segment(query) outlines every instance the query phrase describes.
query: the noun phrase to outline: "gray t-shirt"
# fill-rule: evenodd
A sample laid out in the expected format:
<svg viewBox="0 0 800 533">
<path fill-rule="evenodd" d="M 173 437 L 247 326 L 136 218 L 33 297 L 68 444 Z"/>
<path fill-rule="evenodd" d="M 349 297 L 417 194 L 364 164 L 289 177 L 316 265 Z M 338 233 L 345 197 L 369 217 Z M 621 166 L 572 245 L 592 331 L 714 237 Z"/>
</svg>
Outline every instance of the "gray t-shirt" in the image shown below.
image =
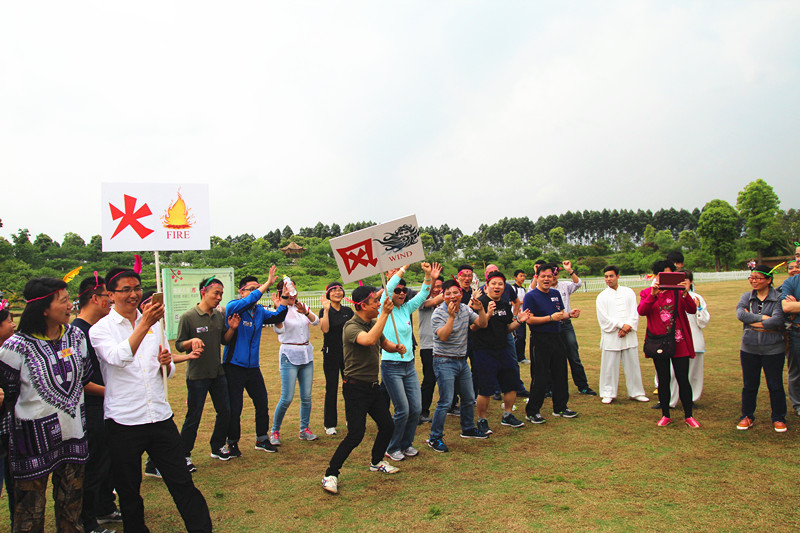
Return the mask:
<svg viewBox="0 0 800 533">
<path fill-rule="evenodd" d="M 449 316 L 446 302 L 436 307 L 432 316 L 431 323 L 433 334 L 433 343 L 434 355 L 440 355 L 460 357 L 466 356 L 469 326 L 478 319 L 478 314 L 467 305 L 462 303 L 454 319 L 453 328 L 448 340 L 443 342 L 438 337 L 435 332 L 444 326 L 447 321 Z"/>
<path fill-rule="evenodd" d="M 419 317 L 419 323 L 420 349 L 433 349 L 433 330 L 431 322 L 433 312 L 435 308 L 430 306 L 426 308 L 423 302 L 418 311 Z"/>
</svg>

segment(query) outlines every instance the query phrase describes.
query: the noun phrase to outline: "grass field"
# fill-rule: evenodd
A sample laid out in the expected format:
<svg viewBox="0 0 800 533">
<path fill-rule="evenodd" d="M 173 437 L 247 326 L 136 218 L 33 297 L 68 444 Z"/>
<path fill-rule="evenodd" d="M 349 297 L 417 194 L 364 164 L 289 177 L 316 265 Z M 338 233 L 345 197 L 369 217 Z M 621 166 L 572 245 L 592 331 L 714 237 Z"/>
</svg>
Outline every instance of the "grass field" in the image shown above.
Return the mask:
<svg viewBox="0 0 800 533">
<path fill-rule="evenodd" d="M 543 409 L 547 424 L 513 429 L 500 426 L 501 404 L 492 401 L 489 421 L 495 433 L 488 441 L 460 440 L 458 420 L 448 416 L 444 437 L 452 452 L 437 454 L 424 444 L 430 425 L 420 426 L 415 443 L 421 455 L 398 464 L 402 472 L 391 476 L 368 472 L 369 451 L 376 427 L 369 421 L 365 441 L 355 450 L 341 472 L 339 496 L 326 494 L 319 483 L 332 453 L 345 432 L 341 397 L 339 436 L 325 437 L 321 419 L 324 382 L 320 358 L 315 376 L 311 428 L 322 437 L 313 443 L 296 440 L 300 406 L 297 394 L 284 422 L 280 453 L 268 454 L 254 450 L 253 408 L 246 403 L 242 421 L 242 458 L 223 463 L 208 456 L 208 440 L 213 423 L 213 408 L 208 400 L 193 459 L 199 470 L 193 478 L 207 499 L 216 530 L 230 532 L 316 530 L 410 531 L 526 531 L 538 528 L 567 531 L 796 531 L 800 525 L 800 512 L 795 499 L 800 473 L 800 420 L 789 407 L 788 432 L 779 435 L 771 429 L 767 388 L 762 379 L 756 425 L 749 431 L 736 431 L 740 410 L 741 376 L 738 353 L 742 327 L 735 317 L 735 305 L 748 282 L 723 282 L 696 286 L 707 301 L 712 320 L 706 331 L 705 388 L 694 414 L 703 427 L 695 431 L 679 422 L 663 429 L 654 426 L 661 413 L 650 409 L 657 399 L 650 393 L 651 403 L 628 402 L 622 375 L 618 401 L 603 406 L 598 397 L 579 396 L 570 381 L 570 407 L 581 415 L 571 421 L 550 416 L 548 399 Z M 595 315 L 595 293 L 575 293 L 572 306 L 582 309 L 582 317 L 574 322 L 590 385 L 596 389 L 600 369 L 599 331 Z M 183 524 L 162 481 L 145 477 L 142 487 L 148 525 L 154 533 L 182 531 Z M 262 367 L 273 410 L 280 393 L 276 334 L 266 330 L 262 344 Z M 185 415 L 184 368 L 180 369 L 170 388 L 170 398 L 179 428 Z M 654 365 L 641 357 L 641 368 L 647 391 L 652 391 Z M 0 501 L 0 531 L 8 530 L 7 503 Z M 323 341 L 318 328 L 312 328 L 312 342 L 318 355 Z M 529 367 L 523 366 L 523 379 L 529 383 Z M 47 518 L 52 529 L 52 503 Z M 524 399 L 519 399 L 517 407 L 524 410 Z M 645 321 L 639 327 L 640 345 Z"/>
</svg>

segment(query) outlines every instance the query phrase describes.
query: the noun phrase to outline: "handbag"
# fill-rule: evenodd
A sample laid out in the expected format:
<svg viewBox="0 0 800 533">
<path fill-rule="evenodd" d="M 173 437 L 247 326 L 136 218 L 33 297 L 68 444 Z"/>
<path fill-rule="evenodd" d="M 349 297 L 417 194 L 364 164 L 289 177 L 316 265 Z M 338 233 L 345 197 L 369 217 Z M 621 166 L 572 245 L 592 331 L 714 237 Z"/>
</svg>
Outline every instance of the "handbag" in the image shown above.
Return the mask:
<svg viewBox="0 0 800 533">
<path fill-rule="evenodd" d="M 668 359 L 673 357 L 676 352 L 676 342 L 674 333 L 676 314 L 679 306 L 677 293 L 675 299 L 675 304 L 667 333 L 660 335 L 653 334 L 647 329 L 645 336 L 643 350 L 646 357 L 654 359 Z"/>
</svg>

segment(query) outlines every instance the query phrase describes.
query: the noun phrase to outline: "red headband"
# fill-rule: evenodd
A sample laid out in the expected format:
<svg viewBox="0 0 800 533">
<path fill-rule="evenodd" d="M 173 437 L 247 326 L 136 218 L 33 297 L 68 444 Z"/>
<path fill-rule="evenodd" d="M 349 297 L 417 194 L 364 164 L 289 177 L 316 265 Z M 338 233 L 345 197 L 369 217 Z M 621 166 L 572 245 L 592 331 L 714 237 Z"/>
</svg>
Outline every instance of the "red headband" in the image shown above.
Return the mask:
<svg viewBox="0 0 800 533">
<path fill-rule="evenodd" d="M 94 271 L 95 282 L 95 286 L 92 288 L 88 288 L 78 294 L 78 298 L 79 298 L 84 294 L 87 292 L 96 290 L 100 285 L 99 283 L 99 279 L 98 272 Z"/>
<path fill-rule="evenodd" d="M 26 303 L 31 303 L 31 302 L 46 298 L 52 295 L 57 293 L 61 290 L 66 290 L 66 288 L 60 288 L 53 291 L 52 292 L 39 297 L 26 300 Z"/>
</svg>

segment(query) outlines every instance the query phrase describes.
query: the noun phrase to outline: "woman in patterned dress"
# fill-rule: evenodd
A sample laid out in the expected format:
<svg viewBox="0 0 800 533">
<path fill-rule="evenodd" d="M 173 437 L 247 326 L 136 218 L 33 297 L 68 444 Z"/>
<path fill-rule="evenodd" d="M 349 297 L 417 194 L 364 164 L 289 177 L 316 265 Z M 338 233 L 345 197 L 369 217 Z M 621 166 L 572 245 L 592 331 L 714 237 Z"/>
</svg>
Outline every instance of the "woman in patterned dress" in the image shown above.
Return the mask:
<svg viewBox="0 0 800 533">
<path fill-rule="evenodd" d="M 11 411 L 9 457 L 14 479 L 15 501 L 13 531 L 44 531 L 45 494 L 48 477 L 52 473 L 56 520 L 56 530 L 65 532 L 82 531 L 81 513 L 84 466 L 88 458 L 83 389 L 89 379 L 91 368 L 86 349 L 86 340 L 82 332 L 69 324 L 72 303 L 63 280 L 42 277 L 30 280 L 23 291 L 26 304 L 16 333 L 0 347 L 0 386 L 5 390 L 6 404 Z"/>
</svg>

